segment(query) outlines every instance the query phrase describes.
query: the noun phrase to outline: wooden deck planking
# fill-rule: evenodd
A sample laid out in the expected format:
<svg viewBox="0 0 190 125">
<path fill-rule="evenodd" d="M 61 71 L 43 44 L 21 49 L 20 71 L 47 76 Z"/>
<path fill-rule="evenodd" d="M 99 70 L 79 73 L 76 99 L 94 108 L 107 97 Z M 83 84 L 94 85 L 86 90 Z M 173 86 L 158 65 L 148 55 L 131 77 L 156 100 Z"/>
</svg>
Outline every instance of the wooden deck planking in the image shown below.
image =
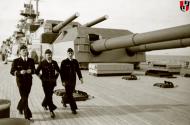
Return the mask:
<svg viewBox="0 0 190 125">
<path fill-rule="evenodd" d="M 158 98 L 158 97 L 154 95 L 157 93 L 153 92 L 152 91 L 150 98 L 149 98 L 150 97 L 146 95 L 147 92 L 145 91 L 144 90 L 144 95 L 142 92 L 143 96 L 146 98 L 143 98 L 145 102 L 146 102 L 152 98 L 153 96 L 157 98 L 156 99 L 160 100 L 159 101 L 163 98 L 164 99 L 162 96 L 162 98 Z M 168 105 L 165 105 L 166 109 L 168 107 L 178 106 L 178 104 L 174 105 L 170 105 L 172 106 Z M 163 99 L 163 102 L 167 103 L 166 102 L 170 99 L 166 98 L 167 97 L 169 97 L 164 95 L 165 96 L 166 100 L 164 101 Z M 140 96 L 139 94 L 137 98 L 135 96 L 134 98 L 138 99 L 140 98 Z M 147 105 L 149 107 L 150 109 L 151 105 Z M 164 90 L 162 89 L 158 88 L 160 89 L 158 90 Z M 146 100 L 147 98 L 148 97 L 148 100 Z M 152 104 L 153 100 L 152 102 L 150 101 L 148 101 L 151 102 Z M 160 93 L 156 94 L 159 95 L 159 94 Z M 159 115 L 162 116 L 164 115 Z M 166 119 L 165 116 L 164 118 Z M 130 90 L 129 88 L 128 90 Z M 142 89 L 141 91 L 143 91 Z M 170 90 L 171 90 L 171 89 L 170 88 Z M 150 92 L 148 92 L 148 93 L 149 93 Z M 134 96 L 134 95 L 133 94 L 133 96 Z M 127 98 L 126 99 L 127 101 Z M 134 102 L 134 101 L 133 100 L 133 102 Z M 157 104 L 157 103 L 156 102 L 156 104 Z M 179 105 L 180 107 L 180 104 Z M 156 105 L 155 104 L 155 106 L 156 106 Z M 159 105 L 158 104 L 158 106 L 159 106 Z M 163 106 L 164 106 L 164 105 L 163 104 Z M 154 108 L 154 107 L 153 106 L 153 108 Z M 188 106 L 188 108 L 189 108 L 189 107 Z M 175 107 L 175 109 L 176 109 L 176 108 Z M 158 113 L 157 112 L 157 114 L 158 114 Z M 188 115 L 187 114 L 187 116 L 188 116 Z M 175 118 L 175 117 L 174 116 L 174 118 Z M 138 98 L 138 97 L 139 97 L 139 98 Z M 146 105 L 145 105 L 145 106 L 146 106 Z"/>
<path fill-rule="evenodd" d="M 106 124 L 111 125 L 158 125 L 162 124 L 167 125 L 190 125 L 190 99 L 189 101 L 190 93 L 190 88 L 189 83 L 190 79 L 178 76 L 178 78 L 174 79 L 170 79 L 154 77 L 146 76 L 138 76 L 140 80 L 134 81 L 129 81 L 121 79 L 121 76 L 107 77 L 97 77 L 89 75 L 87 71 L 82 71 L 85 83 L 82 85 L 78 82 L 76 89 L 85 91 L 95 98 L 82 102 L 77 102 L 79 109 L 77 115 L 72 115 L 69 106 L 66 108 L 63 107 L 61 103 L 61 97 L 54 95 L 54 102 L 58 108 L 55 112 L 56 114 L 56 119 L 51 119 L 48 111 L 44 111 L 41 106 L 41 102 L 43 98 L 43 91 L 40 80 L 34 75 L 32 89 L 30 95 L 29 101 L 29 105 L 33 113 L 34 122 L 30 124 L 37 125 L 62 125 L 60 124 L 69 125 L 90 125 L 88 124 L 97 125 L 102 125 Z M 11 101 L 11 117 L 23 118 L 23 116 L 18 114 L 16 107 L 19 99 L 19 95 L 15 80 L 15 78 L 11 76 L 9 72 L 10 68 L 10 64 L 6 65 L 0 64 L 0 75 L 1 80 L 0 97 L 12 100 Z M 153 84 L 157 82 L 163 82 L 164 80 L 168 80 L 179 86 L 172 89 L 164 89 L 156 87 L 153 87 Z M 57 88 L 55 89 L 62 88 L 61 84 L 59 77 Z"/>
</svg>

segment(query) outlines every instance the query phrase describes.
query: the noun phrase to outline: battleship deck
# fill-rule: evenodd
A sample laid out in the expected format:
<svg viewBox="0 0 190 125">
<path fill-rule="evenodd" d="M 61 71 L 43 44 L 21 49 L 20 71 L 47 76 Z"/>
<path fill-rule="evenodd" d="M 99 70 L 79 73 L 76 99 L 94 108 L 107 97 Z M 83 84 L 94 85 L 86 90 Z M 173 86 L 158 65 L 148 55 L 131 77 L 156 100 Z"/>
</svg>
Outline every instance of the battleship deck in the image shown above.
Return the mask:
<svg viewBox="0 0 190 125">
<path fill-rule="evenodd" d="M 132 81 L 123 80 L 121 76 L 107 77 L 97 77 L 89 75 L 88 71 L 82 71 L 84 78 L 84 84 L 80 84 L 78 80 L 76 89 L 82 90 L 86 92 L 90 95 L 95 97 L 85 101 L 77 102 L 79 110 L 77 115 L 72 114 L 69 107 L 64 108 L 61 103 L 61 98 L 55 95 L 53 96 L 54 102 L 58 108 L 55 112 L 56 118 L 54 119 L 50 118 L 49 111 L 44 111 L 41 106 L 41 102 L 44 96 L 40 80 L 34 74 L 33 80 L 33 84 L 29 98 L 29 105 L 33 114 L 34 122 L 31 122 L 31 125 L 190 125 L 190 79 L 179 76 L 174 79 L 145 76 L 141 74 L 137 75 L 138 80 Z M 9 73 L 11 64 L 10 63 L 6 65 L 0 63 L 0 99 L 7 99 L 11 100 L 11 104 L 10 117 L 15 118 L 23 118 L 23 116 L 18 114 L 16 107 L 19 99 L 19 95 L 14 76 L 13 78 Z M 153 83 L 162 82 L 165 80 L 173 81 L 172 82 L 179 87 L 174 88 L 164 88 L 153 87 Z M 56 89 L 62 88 L 59 77 Z"/>
</svg>

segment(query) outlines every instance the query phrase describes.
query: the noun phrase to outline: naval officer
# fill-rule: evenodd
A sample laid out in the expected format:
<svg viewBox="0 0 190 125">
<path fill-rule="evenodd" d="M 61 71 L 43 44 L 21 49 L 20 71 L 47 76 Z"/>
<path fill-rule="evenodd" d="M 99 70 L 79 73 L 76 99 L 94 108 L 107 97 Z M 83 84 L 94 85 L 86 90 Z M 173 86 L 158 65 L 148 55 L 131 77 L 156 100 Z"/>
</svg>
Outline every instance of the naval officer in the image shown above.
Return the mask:
<svg viewBox="0 0 190 125">
<path fill-rule="evenodd" d="M 28 99 L 32 84 L 32 73 L 33 75 L 35 71 L 35 67 L 34 60 L 32 58 L 28 58 L 28 50 L 26 46 L 25 45 L 21 45 L 19 50 L 20 54 L 20 57 L 13 60 L 13 61 L 10 73 L 14 76 L 16 76 L 16 80 L 19 91 L 21 98 L 18 104 L 17 108 L 20 114 L 23 114 L 23 110 L 24 112 L 25 119 L 31 120 L 30 119 L 32 118 L 32 114 L 29 108 L 28 103 Z"/>
<path fill-rule="evenodd" d="M 75 59 L 73 59 L 74 52 L 72 48 L 69 48 L 67 51 L 68 58 L 62 61 L 61 63 L 60 72 L 61 80 L 63 84 L 65 87 L 66 94 L 65 95 L 63 98 L 63 103 L 65 104 L 67 101 L 70 105 L 70 109 L 71 108 L 73 114 L 77 114 L 76 110 L 77 108 L 76 102 L 75 101 L 73 97 L 73 93 L 75 89 L 76 83 L 76 74 L 77 74 L 79 79 L 83 84 L 83 80 L 81 72 L 79 68 L 79 64 L 77 60 Z"/>
<path fill-rule="evenodd" d="M 42 85 L 44 92 L 45 96 L 43 101 L 42 104 L 43 107 L 46 111 L 49 107 L 50 113 L 50 115 L 53 119 L 55 116 L 54 110 L 57 108 L 56 105 L 53 104 L 53 99 L 52 99 L 54 87 L 56 86 L 56 81 L 58 77 L 59 73 L 59 67 L 56 61 L 52 60 L 52 51 L 49 49 L 48 48 L 45 52 L 45 59 L 41 62 L 40 63 L 37 68 L 36 70 L 36 74 L 39 76 L 42 81 Z M 42 71 L 42 72 L 40 75 L 40 71 Z"/>
</svg>

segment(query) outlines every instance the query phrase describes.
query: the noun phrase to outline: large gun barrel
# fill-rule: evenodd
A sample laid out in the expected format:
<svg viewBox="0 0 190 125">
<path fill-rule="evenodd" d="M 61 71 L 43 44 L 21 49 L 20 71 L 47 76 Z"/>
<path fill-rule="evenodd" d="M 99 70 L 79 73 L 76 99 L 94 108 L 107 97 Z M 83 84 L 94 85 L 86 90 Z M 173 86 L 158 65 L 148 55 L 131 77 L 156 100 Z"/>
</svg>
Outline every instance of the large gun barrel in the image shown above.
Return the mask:
<svg viewBox="0 0 190 125">
<path fill-rule="evenodd" d="M 53 27 L 53 32 L 57 32 L 62 28 L 71 22 L 78 17 L 79 17 L 79 13 L 76 13 L 69 18 L 63 22 L 62 22 L 57 25 Z"/>
<path fill-rule="evenodd" d="M 103 21 L 107 19 L 108 19 L 108 15 L 105 15 L 97 19 L 83 25 L 84 26 L 86 27 L 90 27 Z"/>
<path fill-rule="evenodd" d="M 184 38 L 186 39 L 181 39 L 168 41 L 157 43 L 146 44 L 132 47 L 127 48 L 127 51 L 132 53 L 139 52 L 143 52 L 155 50 L 169 49 L 178 48 L 186 47 L 190 46 L 190 38 Z"/>
<path fill-rule="evenodd" d="M 169 28 L 155 31 L 149 32 L 144 33 L 127 35 L 113 38 L 107 39 L 103 39 L 95 41 L 91 44 L 91 50 L 95 52 L 99 52 L 113 49 L 126 48 L 127 48 L 144 44 L 156 43 L 161 42 L 174 40 L 179 39 L 190 38 L 190 24 L 186 24 L 188 25 L 185 25 Z"/>
</svg>

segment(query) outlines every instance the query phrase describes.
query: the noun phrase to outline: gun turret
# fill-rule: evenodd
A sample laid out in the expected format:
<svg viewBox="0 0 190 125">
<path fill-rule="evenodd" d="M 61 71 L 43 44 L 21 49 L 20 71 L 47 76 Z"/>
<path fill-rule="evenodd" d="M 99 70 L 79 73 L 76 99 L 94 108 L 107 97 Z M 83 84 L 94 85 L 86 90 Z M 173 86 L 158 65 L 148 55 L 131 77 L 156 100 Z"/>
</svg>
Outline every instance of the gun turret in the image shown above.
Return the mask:
<svg viewBox="0 0 190 125">
<path fill-rule="evenodd" d="M 53 32 L 57 32 L 71 22 L 78 17 L 79 17 L 79 13 L 76 13 L 69 18 L 63 22 L 62 22 L 57 25 L 53 27 Z"/>
<path fill-rule="evenodd" d="M 183 47 L 190 46 L 190 24 L 169 28 L 148 32 L 136 34 L 128 30 L 122 29 L 95 28 L 90 27 L 109 18 L 107 15 L 101 17 L 91 22 L 87 23 L 83 25 L 77 22 L 71 22 L 75 19 L 80 15 L 76 13 L 66 20 L 62 22 L 54 20 L 49 20 L 45 21 L 38 31 L 46 31 L 38 35 L 42 43 L 49 43 L 54 53 L 54 57 L 58 62 L 67 57 L 64 51 L 71 47 L 75 53 L 75 57 L 78 61 L 81 67 L 87 68 L 89 63 L 130 63 L 136 65 L 147 60 L 144 52 L 153 50 L 157 50 L 175 48 L 179 48 Z"/>
<path fill-rule="evenodd" d="M 97 19 L 83 25 L 83 26 L 88 27 L 90 27 L 99 23 L 103 21 L 108 19 L 108 15 L 105 15 Z"/>
<path fill-rule="evenodd" d="M 144 44 L 146 44 L 155 43 L 152 45 L 157 46 L 155 45 L 161 44 L 161 42 L 173 40 L 188 38 L 190 38 L 190 24 L 186 25 L 184 25 L 171 28 L 164 29 L 150 32 L 143 33 L 137 34 L 123 35 L 125 36 L 116 37 L 108 39 L 102 39 L 95 41 L 91 44 L 91 50 L 95 52 L 99 52 L 109 50 L 123 48 L 127 48 Z M 134 51 L 133 49 L 132 48 L 130 49 Z M 170 46 L 166 47 L 169 48 L 169 47 Z M 157 43 L 159 44 L 155 44 L 156 43 Z"/>
</svg>

